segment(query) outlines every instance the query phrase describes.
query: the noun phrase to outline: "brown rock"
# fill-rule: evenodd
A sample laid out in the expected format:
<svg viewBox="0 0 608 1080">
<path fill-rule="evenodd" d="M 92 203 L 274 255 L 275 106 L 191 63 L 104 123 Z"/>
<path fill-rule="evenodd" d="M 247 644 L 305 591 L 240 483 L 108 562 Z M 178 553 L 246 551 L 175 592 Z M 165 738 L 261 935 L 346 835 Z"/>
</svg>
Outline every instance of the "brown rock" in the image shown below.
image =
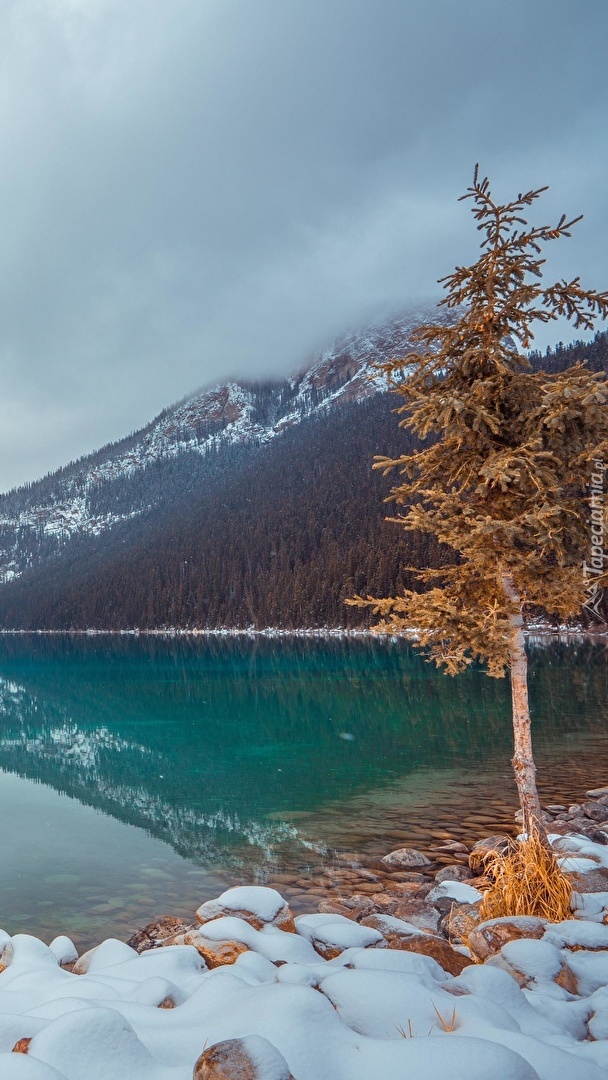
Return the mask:
<svg viewBox="0 0 608 1080">
<path fill-rule="evenodd" d="M 534 985 L 535 978 L 533 974 L 522 970 L 510 959 L 501 952 L 489 958 L 485 963 L 488 965 L 498 967 L 510 974 L 522 989 Z M 562 962 L 560 969 L 553 977 L 553 981 L 569 993 L 577 996 L 579 991 L 578 982 L 574 973 L 567 963 Z"/>
<path fill-rule="evenodd" d="M 416 928 L 406 926 L 404 922 L 396 917 L 385 913 L 374 913 L 363 917 L 360 921 L 361 925 L 367 926 L 380 932 L 386 939 L 390 935 L 400 935 L 404 937 L 411 937 L 418 936 Z"/>
<path fill-rule="evenodd" d="M 501 948 L 509 941 L 524 938 L 541 939 L 545 933 L 546 925 L 542 920 L 527 916 L 515 916 L 489 920 L 479 924 L 470 931 L 468 938 L 468 944 L 476 961 L 485 962 L 489 957 L 499 953 Z"/>
<path fill-rule="evenodd" d="M 467 967 L 471 964 L 471 960 L 452 948 L 444 938 L 425 934 L 408 937 L 395 935 L 389 935 L 386 940 L 389 948 L 404 951 L 409 951 L 423 955 L 430 956 L 438 962 L 445 972 L 457 976 Z"/>
<path fill-rule="evenodd" d="M 427 876 L 422 873 L 414 871 L 397 871 L 389 870 L 384 866 L 384 876 L 387 881 L 398 883 L 412 883 L 422 884 L 428 880 Z"/>
<path fill-rule="evenodd" d="M 458 841 L 446 840 L 435 850 L 442 851 L 451 851 L 449 852 L 468 854 L 470 849 L 464 844 Z"/>
<path fill-rule="evenodd" d="M 471 874 L 470 867 L 456 864 L 444 867 L 435 874 L 435 881 L 439 883 L 446 880 L 462 882 L 470 878 Z"/>
<path fill-rule="evenodd" d="M 98 946 L 96 946 L 81 955 L 75 963 L 72 969 L 73 974 L 78 975 L 87 974 L 91 960 Z"/>
<path fill-rule="evenodd" d="M 163 1009 L 172 1009 L 176 1007 L 176 1003 L 171 996 L 167 996 L 159 1003 L 158 1008 Z"/>
<path fill-rule="evenodd" d="M 597 870 L 591 870 L 583 874 L 577 873 L 573 873 L 565 871 L 565 875 L 570 882 L 574 891 L 580 893 L 591 893 L 608 891 L 608 869 L 599 866 Z"/>
<path fill-rule="evenodd" d="M 472 962 L 466 957 L 454 950 L 443 937 L 424 933 L 417 933 L 408 929 L 401 920 L 386 915 L 372 915 L 363 919 L 362 923 L 380 931 L 386 942 L 386 947 L 397 950 L 414 952 L 423 955 L 428 955 L 435 959 L 447 973 L 457 975 Z"/>
<path fill-rule="evenodd" d="M 491 956 L 485 961 L 485 965 L 496 967 L 504 971 L 512 977 L 522 989 L 528 986 L 530 979 L 527 975 L 521 972 L 510 963 L 500 952 Z"/>
<path fill-rule="evenodd" d="M 597 802 L 585 802 L 583 805 L 583 810 L 586 817 L 593 821 L 598 823 L 606 821 L 608 818 L 608 807 Z"/>
<path fill-rule="evenodd" d="M 318 909 L 319 913 L 336 914 L 341 915 L 347 918 L 354 920 L 356 919 L 356 911 L 347 907 L 343 904 L 337 901 L 329 900 L 323 900 L 319 902 Z"/>
<path fill-rule="evenodd" d="M 502 835 L 497 835 L 478 841 L 474 846 L 469 855 L 469 865 L 472 871 L 480 874 L 484 871 L 486 860 L 496 854 L 503 854 L 507 852 L 512 842 L 509 837 Z"/>
<path fill-rule="evenodd" d="M 28 1054 L 29 1046 L 32 1040 L 30 1036 L 30 1038 L 22 1038 L 17 1041 L 12 1049 L 12 1052 L 15 1053 L 26 1055 Z"/>
<path fill-rule="evenodd" d="M 417 899 L 425 899 L 429 893 L 433 891 L 436 886 L 436 882 L 433 880 L 429 880 L 427 879 L 424 884 L 420 885 L 417 890 L 415 895 Z"/>
<path fill-rule="evenodd" d="M 192 1080 L 294 1080 L 284 1058 L 270 1042 L 258 1036 L 249 1036 L 243 1039 L 225 1040 L 205 1049 L 195 1064 Z"/>
<path fill-rule="evenodd" d="M 135 932 L 126 943 L 139 953 L 160 947 L 166 939 L 194 928 L 191 925 L 174 916 L 166 915 Z"/>
<path fill-rule="evenodd" d="M 217 941 L 206 938 L 200 930 L 194 930 L 183 935 L 183 944 L 194 946 L 205 961 L 206 965 L 210 968 L 234 964 L 240 955 L 249 949 L 243 942 L 227 940 L 221 940 Z"/>
<path fill-rule="evenodd" d="M 358 921 L 362 916 L 373 913 L 374 909 L 374 905 L 370 896 L 364 896 L 360 894 L 354 894 L 351 896 L 340 896 L 337 898 L 339 903 L 345 906 Z"/>
<path fill-rule="evenodd" d="M 588 798 L 598 798 L 608 796 L 608 786 L 589 790 L 585 793 Z"/>
<path fill-rule="evenodd" d="M 468 944 L 469 933 L 481 922 L 480 911 L 481 900 L 474 904 L 461 904 L 453 903 L 450 910 L 441 921 L 440 928 L 447 938 L 461 944 Z"/>
<path fill-rule="evenodd" d="M 431 861 L 424 854 L 413 848 L 402 848 L 394 851 L 383 857 L 382 862 L 386 867 L 397 869 L 402 869 L 431 866 Z"/>
<path fill-rule="evenodd" d="M 472 886 L 482 892 L 493 885 L 493 880 L 488 876 L 484 875 L 480 875 L 464 879 L 463 883 Z"/>
<path fill-rule="evenodd" d="M 396 905 L 397 901 L 395 893 L 384 892 L 372 894 L 371 899 L 376 908 L 386 909 L 390 906 L 393 907 Z"/>
<path fill-rule="evenodd" d="M 567 963 L 564 963 L 559 973 L 554 979 L 555 983 L 573 995 L 579 995 L 579 988 L 578 981 L 574 973 Z"/>
<path fill-rule="evenodd" d="M 389 880 L 385 885 L 385 890 L 391 895 L 394 900 L 409 896 L 414 896 L 419 893 L 421 885 L 416 882 L 393 882 Z"/>
<path fill-rule="evenodd" d="M 258 886 L 245 888 L 237 887 L 225 891 L 219 898 L 205 902 L 196 912 L 197 921 L 202 925 L 217 918 L 226 916 L 240 918 L 259 931 L 265 925 L 271 924 L 287 932 L 295 932 L 295 926 L 292 912 L 282 896 L 275 890 Z M 267 918 L 262 917 L 259 912 L 250 910 L 245 902 L 248 896 L 259 894 L 263 897 L 263 905 L 273 914 Z M 322 884 L 328 885 L 330 883 L 322 880 Z"/>
<path fill-rule="evenodd" d="M 437 934 L 439 926 L 440 916 L 436 907 L 421 899 L 412 898 L 399 901 L 392 913 L 397 918 L 407 922 L 426 933 Z"/>
</svg>

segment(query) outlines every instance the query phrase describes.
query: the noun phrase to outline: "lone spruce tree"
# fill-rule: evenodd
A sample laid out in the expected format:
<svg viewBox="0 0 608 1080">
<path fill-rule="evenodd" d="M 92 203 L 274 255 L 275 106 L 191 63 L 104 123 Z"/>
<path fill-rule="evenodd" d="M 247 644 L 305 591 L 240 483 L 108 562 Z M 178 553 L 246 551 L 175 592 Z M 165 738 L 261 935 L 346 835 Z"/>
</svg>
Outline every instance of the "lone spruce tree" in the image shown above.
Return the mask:
<svg viewBox="0 0 608 1080">
<path fill-rule="evenodd" d="M 427 590 L 384 599 L 356 596 L 348 603 L 369 607 L 382 618 L 376 629 L 392 633 L 415 627 L 418 643 L 451 676 L 478 660 L 492 677 L 511 676 L 514 741 L 513 764 L 526 833 L 546 840 L 536 783 L 532 748 L 523 626 L 526 610 L 537 606 L 564 619 L 579 614 L 587 596 L 583 565 L 590 543 L 590 475 L 597 474 L 608 452 L 608 380 L 579 364 L 560 374 L 533 372 L 525 353 L 533 339 L 532 326 L 564 316 L 585 331 L 608 314 L 608 294 L 582 288 L 579 278 L 542 285 L 542 245 L 565 236 L 579 219 L 562 219 L 554 226 L 531 227 L 523 215 L 547 188 L 530 191 L 503 205 L 494 202 L 487 178 L 479 179 L 478 167 L 466 195 L 482 236 L 480 259 L 440 280 L 447 292 L 440 304 L 454 311 L 453 319 L 421 326 L 414 335 L 417 351 L 383 365 L 393 389 L 403 398 L 401 426 L 411 429 L 424 443 L 420 451 L 394 459 L 377 457 L 373 468 L 398 471 L 402 479 L 389 498 L 406 507 L 393 520 L 406 530 L 430 533 L 455 552 L 455 565 L 414 571 Z"/>
</svg>

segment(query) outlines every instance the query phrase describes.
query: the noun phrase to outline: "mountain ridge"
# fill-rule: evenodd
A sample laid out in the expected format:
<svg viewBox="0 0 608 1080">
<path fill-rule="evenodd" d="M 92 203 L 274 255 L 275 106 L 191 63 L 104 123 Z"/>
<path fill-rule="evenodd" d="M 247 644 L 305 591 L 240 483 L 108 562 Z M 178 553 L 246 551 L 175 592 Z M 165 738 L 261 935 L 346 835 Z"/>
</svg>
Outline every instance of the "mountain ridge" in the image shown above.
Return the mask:
<svg viewBox="0 0 608 1080">
<path fill-rule="evenodd" d="M 372 363 L 409 351 L 413 316 L 346 337 L 289 380 L 233 383 L 204 390 L 164 411 L 146 428 L 31 485 L 0 498 L 0 570 L 0 628 L 34 630 L 255 629 L 366 628 L 370 615 L 343 603 L 352 594 L 392 595 L 416 584 L 408 566 L 442 566 L 454 556 L 428 536 L 401 531 L 385 520 L 391 481 L 371 469 L 374 454 L 396 457 L 417 449 L 412 433 L 398 425 L 386 383 Z M 533 367 L 560 370 L 584 356 L 593 370 L 608 370 L 608 334 L 602 333 L 592 343 L 579 343 L 530 357 Z"/>
<path fill-rule="evenodd" d="M 94 513 L 95 490 L 116 480 L 129 477 L 163 460 L 192 452 L 205 456 L 232 444 L 264 445 L 304 419 L 350 401 L 359 401 L 386 389 L 386 378 L 374 369 L 374 362 L 391 354 L 412 351 L 411 332 L 426 316 L 422 311 L 395 317 L 391 321 L 344 336 L 289 378 L 258 381 L 232 379 L 200 390 L 164 410 L 146 426 L 39 479 L 0 495 L 0 582 L 9 582 L 37 562 L 35 533 L 57 538 L 54 554 L 61 548 L 63 541 L 82 533 L 94 536 L 142 512 L 142 508 L 123 507 L 121 512 Z"/>
</svg>

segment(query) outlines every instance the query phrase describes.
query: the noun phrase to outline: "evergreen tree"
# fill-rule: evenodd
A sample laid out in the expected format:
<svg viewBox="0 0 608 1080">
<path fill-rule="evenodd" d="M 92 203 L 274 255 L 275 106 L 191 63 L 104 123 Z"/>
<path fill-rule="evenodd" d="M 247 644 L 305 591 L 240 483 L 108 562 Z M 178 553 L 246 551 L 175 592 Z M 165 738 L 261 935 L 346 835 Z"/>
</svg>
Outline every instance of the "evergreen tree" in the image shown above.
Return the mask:
<svg viewBox="0 0 608 1080">
<path fill-rule="evenodd" d="M 429 533 L 456 555 L 455 565 L 415 571 L 426 592 L 410 591 L 385 599 L 357 596 L 347 602 L 381 615 L 380 631 L 394 632 L 415 626 L 419 645 L 452 676 L 477 659 L 487 665 L 487 674 L 498 677 L 510 672 L 514 735 L 513 762 L 526 833 L 544 835 L 532 750 L 523 627 L 526 609 L 540 607 L 565 619 L 581 612 L 588 585 L 582 568 L 590 545 L 590 476 L 598 473 L 608 449 L 608 381 L 604 373 L 590 373 L 581 362 L 561 373 L 533 370 L 523 350 L 530 348 L 535 323 L 548 323 L 563 315 L 585 331 L 608 314 L 608 294 L 582 288 L 579 278 L 542 285 L 542 245 L 567 235 L 576 221 L 562 217 L 556 226 L 529 226 L 524 214 L 546 188 L 530 191 L 503 205 L 494 202 L 487 178 L 479 179 L 478 167 L 466 195 L 482 235 L 480 259 L 440 280 L 448 293 L 441 302 L 457 315 L 451 325 L 426 324 L 416 332 L 417 352 L 383 365 L 395 392 L 403 397 L 401 425 L 425 440 L 425 448 L 396 458 L 375 458 L 375 469 L 397 470 L 402 478 L 389 497 L 406 507 L 393 520 L 406 530 Z"/>
</svg>

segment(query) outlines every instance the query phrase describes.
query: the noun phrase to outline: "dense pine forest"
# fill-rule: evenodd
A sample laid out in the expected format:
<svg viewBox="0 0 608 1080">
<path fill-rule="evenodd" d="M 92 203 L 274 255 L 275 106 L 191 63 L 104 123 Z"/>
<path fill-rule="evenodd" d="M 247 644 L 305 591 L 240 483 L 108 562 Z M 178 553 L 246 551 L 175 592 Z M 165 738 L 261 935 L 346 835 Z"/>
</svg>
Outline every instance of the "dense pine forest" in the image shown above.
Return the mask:
<svg viewBox="0 0 608 1080">
<path fill-rule="evenodd" d="M 66 545 L 49 536 L 47 559 L 0 588 L 0 626 L 21 629 L 285 627 L 365 627 L 368 614 L 346 606 L 344 600 L 358 590 L 386 596 L 411 583 L 408 565 L 440 565 L 447 554 L 426 536 L 404 533 L 384 518 L 394 510 L 385 502 L 392 482 L 370 469 L 374 454 L 396 455 L 414 448 L 410 436 L 400 428 L 393 411 L 399 400 L 383 392 L 362 401 L 346 403 L 326 414 L 302 421 L 267 445 L 238 444 L 204 457 L 194 453 L 160 461 L 136 476 L 119 477 L 104 489 L 100 514 L 129 503 L 139 503 L 139 517 L 119 523 L 102 535 L 74 537 Z M 608 371 L 608 333 L 601 333 L 589 344 L 562 345 L 531 358 L 534 367 L 559 370 L 583 358 L 593 370 Z"/>
</svg>

